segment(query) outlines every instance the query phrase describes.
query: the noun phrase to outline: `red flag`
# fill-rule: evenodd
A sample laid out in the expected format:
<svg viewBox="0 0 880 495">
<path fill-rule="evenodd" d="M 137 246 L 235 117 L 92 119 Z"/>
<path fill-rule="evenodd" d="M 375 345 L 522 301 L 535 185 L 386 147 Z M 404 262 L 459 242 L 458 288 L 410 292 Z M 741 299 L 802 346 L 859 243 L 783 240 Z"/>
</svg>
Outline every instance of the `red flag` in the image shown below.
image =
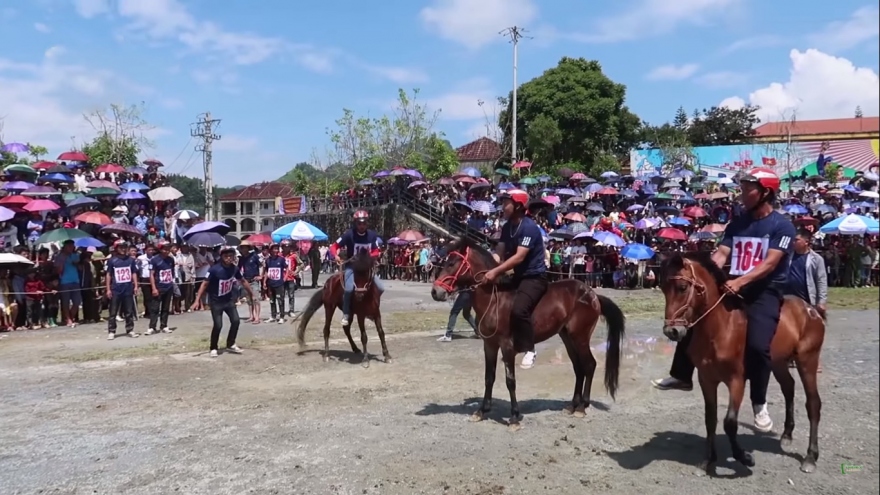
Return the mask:
<svg viewBox="0 0 880 495">
<path fill-rule="evenodd" d="M 736 161 L 735 160 L 734 165 L 735 167 L 740 168 L 743 166 L 742 162 Z"/>
<path fill-rule="evenodd" d="M 773 157 L 769 158 L 765 158 L 764 164 L 770 166 L 775 166 L 777 165 L 777 161 L 776 158 L 771 158 Z"/>
<path fill-rule="evenodd" d="M 754 162 L 750 159 L 748 159 L 744 161 L 744 165 L 747 167 L 749 167 L 753 166 Z"/>
</svg>

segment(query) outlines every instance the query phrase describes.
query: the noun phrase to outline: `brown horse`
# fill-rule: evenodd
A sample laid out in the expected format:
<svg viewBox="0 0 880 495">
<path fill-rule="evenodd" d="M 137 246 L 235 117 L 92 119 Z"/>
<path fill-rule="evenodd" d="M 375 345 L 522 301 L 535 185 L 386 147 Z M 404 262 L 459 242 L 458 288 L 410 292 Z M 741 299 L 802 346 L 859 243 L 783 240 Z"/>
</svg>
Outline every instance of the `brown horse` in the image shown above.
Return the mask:
<svg viewBox="0 0 880 495">
<path fill-rule="evenodd" d="M 702 465 L 710 475 L 714 473 L 716 459 L 715 441 L 717 422 L 717 389 L 720 382 L 727 386 L 729 395 L 728 409 L 723 424 L 736 460 L 747 466 L 754 466 L 754 457 L 740 447 L 737 438 L 738 414 L 744 392 L 744 355 L 746 344 L 746 318 L 742 300 L 728 295 L 721 289 L 728 276 L 711 260 L 709 253 L 674 254 L 663 260 L 660 271 L 661 287 L 666 299 L 664 334 L 674 340 L 683 339 L 688 330 L 692 332 L 687 354 L 698 370 L 698 376 L 705 403 L 705 420 L 707 431 L 706 457 Z M 817 384 L 817 369 L 825 332 L 825 323 L 816 310 L 797 297 L 785 297 L 777 329 L 771 344 L 772 369 L 785 397 L 786 413 L 781 442 L 784 447 L 791 444 L 794 425 L 794 404 L 795 382 L 788 369 L 788 363 L 794 359 L 806 394 L 806 405 L 810 428 L 808 452 L 801 465 L 803 472 L 813 472 L 819 455 L 817 436 L 821 405 Z"/>
<path fill-rule="evenodd" d="M 625 332 L 625 318 L 619 307 L 607 297 L 597 295 L 581 281 L 569 279 L 549 284 L 547 292 L 536 308 L 533 317 L 536 343 L 544 341 L 556 334 L 560 335 L 572 363 L 575 374 L 575 385 L 572 403 L 564 411 L 583 418 L 590 401 L 592 381 L 597 363 L 591 351 L 590 341 L 600 316 L 604 316 L 608 325 L 607 350 L 604 383 L 613 399 L 617 393 L 620 361 L 620 344 Z M 454 240 L 445 247 L 448 255 L 432 288 L 432 298 L 444 302 L 450 293 L 462 290 L 473 290 L 473 305 L 478 321 L 478 332 L 483 339 L 485 362 L 485 395 L 480 409 L 474 413 L 471 420 L 480 421 L 490 411 L 499 349 L 505 366 L 506 384 L 510 395 L 511 415 L 509 425 L 517 430 L 521 417 L 516 397 L 515 355 L 525 350 L 511 333 L 509 322 L 513 293 L 505 287 L 504 281 L 497 285 L 480 283 L 483 273 L 499 265 L 489 252 L 467 240 Z"/>
<path fill-rule="evenodd" d="M 380 310 L 380 292 L 373 282 L 375 262 L 367 252 L 352 258 L 347 262 L 354 272 L 355 291 L 351 303 L 352 316 L 356 317 L 360 332 L 363 349 L 362 365 L 369 368 L 369 355 L 367 349 L 367 336 L 365 328 L 365 319 L 371 319 L 375 324 L 381 344 L 385 363 L 391 363 L 391 357 L 387 348 Z M 329 361 L 329 346 L 330 328 L 336 308 L 342 308 L 343 296 L 343 273 L 336 273 L 329 278 L 322 289 L 318 290 L 310 299 L 304 311 L 292 321 L 301 320 L 296 332 L 297 340 L 300 349 L 305 348 L 305 329 L 317 309 L 323 306 L 325 311 L 324 336 L 324 350 L 323 357 L 325 362 Z M 361 350 L 356 345 L 352 338 L 349 322 L 343 329 L 354 354 L 361 354 Z"/>
</svg>

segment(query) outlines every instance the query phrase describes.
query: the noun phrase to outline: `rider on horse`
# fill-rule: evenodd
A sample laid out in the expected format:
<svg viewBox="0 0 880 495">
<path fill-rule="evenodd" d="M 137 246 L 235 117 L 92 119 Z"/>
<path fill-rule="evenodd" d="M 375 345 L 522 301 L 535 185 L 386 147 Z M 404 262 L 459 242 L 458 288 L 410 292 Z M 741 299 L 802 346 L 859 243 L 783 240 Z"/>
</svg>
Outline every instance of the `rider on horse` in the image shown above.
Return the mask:
<svg viewBox="0 0 880 495">
<path fill-rule="evenodd" d="M 532 314 L 548 288 L 543 237 L 540 229 L 536 222 L 527 215 L 529 198 L 528 192 L 512 188 L 502 195 L 502 211 L 506 222 L 502 228 L 499 242 L 496 251 L 501 257 L 500 265 L 485 273 L 485 280 L 489 282 L 496 280 L 513 268 L 513 282 L 516 287 L 510 318 L 511 329 L 516 340 L 522 339 L 523 347 L 526 351 L 521 363 L 523 370 L 533 367 L 536 358 L 533 323 L 531 319 Z"/>
<path fill-rule="evenodd" d="M 746 378 L 750 381 L 750 398 L 753 405 L 755 428 L 763 432 L 771 432 L 773 424 L 766 406 L 766 395 L 771 373 L 771 344 L 779 322 L 790 259 L 796 232 L 792 223 L 774 209 L 773 203 L 780 188 L 780 179 L 771 169 L 755 168 L 739 179 L 742 190 L 742 203 L 746 210 L 727 225 L 722 241 L 711 257 L 715 264 L 722 268 L 731 260 L 730 279 L 723 288 L 727 294 L 741 296 L 746 304 L 747 330 L 745 357 Z M 691 390 L 694 366 L 686 355 L 690 339 L 686 338 L 677 345 L 669 378 L 652 381 L 653 385 L 661 390 L 676 389 Z"/>
<path fill-rule="evenodd" d="M 357 210 L 353 216 L 354 226 L 348 230 L 334 243 L 330 247 L 330 252 L 338 258 L 338 248 L 344 248 L 348 261 L 366 250 L 374 259 L 380 255 L 379 246 L 379 238 L 376 232 L 368 227 L 369 213 L 364 210 Z M 341 324 L 346 327 L 350 324 L 352 295 L 355 289 L 354 270 L 349 266 L 345 266 L 343 273 L 343 313 Z M 380 293 L 385 291 L 379 276 L 374 274 L 372 282 Z"/>
</svg>

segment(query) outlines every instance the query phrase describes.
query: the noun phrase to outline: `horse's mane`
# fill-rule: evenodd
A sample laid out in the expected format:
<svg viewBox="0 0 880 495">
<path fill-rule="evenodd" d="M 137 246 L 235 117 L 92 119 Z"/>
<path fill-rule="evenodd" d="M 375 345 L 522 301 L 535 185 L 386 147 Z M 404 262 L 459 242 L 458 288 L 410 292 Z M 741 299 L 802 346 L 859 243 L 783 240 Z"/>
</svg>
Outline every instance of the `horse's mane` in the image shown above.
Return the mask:
<svg viewBox="0 0 880 495">
<path fill-rule="evenodd" d="M 707 251 L 696 251 L 684 253 L 674 253 L 661 262 L 660 272 L 659 276 L 661 283 L 665 282 L 670 273 L 680 270 L 684 268 L 684 260 L 688 260 L 696 263 L 708 272 L 714 279 L 717 286 L 722 286 L 728 279 L 727 274 L 720 268 L 715 263 L 711 258 L 711 252 Z"/>
<path fill-rule="evenodd" d="M 498 262 L 496 261 L 491 252 L 476 242 L 466 237 L 461 239 L 458 243 L 457 249 L 469 248 L 473 251 L 478 254 L 488 270 L 489 269 L 499 266 Z"/>
<path fill-rule="evenodd" d="M 352 270 L 356 274 L 368 274 L 373 267 L 374 262 L 369 252 L 365 251 L 362 251 L 351 258 L 349 264 Z"/>
</svg>

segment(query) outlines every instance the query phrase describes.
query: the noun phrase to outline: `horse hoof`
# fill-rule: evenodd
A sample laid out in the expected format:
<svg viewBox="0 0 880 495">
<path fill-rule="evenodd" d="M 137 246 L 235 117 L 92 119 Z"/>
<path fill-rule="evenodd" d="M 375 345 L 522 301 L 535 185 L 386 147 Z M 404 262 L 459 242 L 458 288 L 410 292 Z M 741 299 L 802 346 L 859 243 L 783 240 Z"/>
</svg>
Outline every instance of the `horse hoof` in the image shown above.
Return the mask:
<svg viewBox="0 0 880 495">
<path fill-rule="evenodd" d="M 695 475 L 699 477 L 708 476 L 712 477 L 716 475 L 716 464 L 713 462 L 703 461 L 694 472 Z"/>
<path fill-rule="evenodd" d="M 393 362 L 391 357 L 388 357 L 386 356 L 384 361 L 386 365 L 387 364 L 392 364 L 392 362 Z"/>
<path fill-rule="evenodd" d="M 585 415 L 585 411 L 579 410 L 575 410 L 573 413 L 573 417 L 578 418 L 585 418 L 586 414 Z"/>
<path fill-rule="evenodd" d="M 330 360 L 329 356 L 323 356 L 323 362 L 327 363 L 327 362 L 331 361 Z"/>
<path fill-rule="evenodd" d="M 362 367 L 366 369 L 370 367 L 370 363 L 368 359 L 364 359 L 362 363 L 361 362 Z"/>
<path fill-rule="evenodd" d="M 520 431 L 523 427 L 521 423 L 517 422 L 515 423 L 509 423 L 508 426 L 508 430 L 511 432 L 515 432 Z"/>
<path fill-rule="evenodd" d="M 741 465 L 748 467 L 755 467 L 755 460 L 752 454 L 747 452 L 743 452 L 741 456 L 736 459 Z"/>
<path fill-rule="evenodd" d="M 563 408 L 562 413 L 565 415 L 569 416 L 573 414 L 574 410 L 575 409 L 571 406 L 567 406 Z"/>
<path fill-rule="evenodd" d="M 805 473 L 812 473 L 816 470 L 816 466 L 815 462 L 811 459 L 806 459 L 801 463 L 800 470 Z"/>
<path fill-rule="evenodd" d="M 780 444 L 782 448 L 787 448 L 791 446 L 792 442 L 792 437 L 790 436 L 783 435 L 780 439 Z"/>
<path fill-rule="evenodd" d="M 483 413 L 479 411 L 474 413 L 470 416 L 470 421 L 473 422 L 479 422 L 483 420 L 484 419 L 483 414 Z"/>
</svg>

